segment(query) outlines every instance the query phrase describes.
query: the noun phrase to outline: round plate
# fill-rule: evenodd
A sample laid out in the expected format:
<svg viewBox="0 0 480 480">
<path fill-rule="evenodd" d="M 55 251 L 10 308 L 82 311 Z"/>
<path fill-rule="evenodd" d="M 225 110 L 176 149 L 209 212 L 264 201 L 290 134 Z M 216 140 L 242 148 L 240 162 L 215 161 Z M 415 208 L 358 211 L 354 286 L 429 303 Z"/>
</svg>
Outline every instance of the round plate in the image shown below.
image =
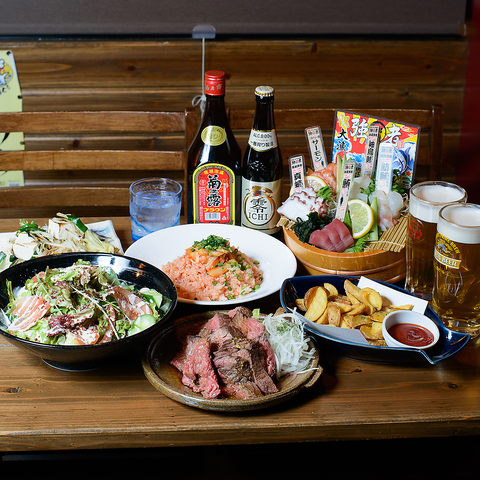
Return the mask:
<svg viewBox="0 0 480 480">
<path fill-rule="evenodd" d="M 263 281 L 258 290 L 242 297 L 242 303 L 257 300 L 279 291 L 284 280 L 294 275 L 297 267 L 297 261 L 290 249 L 282 242 L 271 236 L 254 230 L 239 226 L 216 224 L 189 224 L 169 228 L 152 233 L 134 242 L 126 251 L 126 255 L 149 263 L 159 268 L 183 255 L 186 249 L 192 246 L 195 241 L 199 241 L 206 238 L 210 235 L 216 235 L 229 240 L 231 244 L 253 260 L 258 261 L 263 274 Z M 186 299 L 178 297 L 178 302 L 202 305 L 210 305 L 221 306 L 238 304 L 238 299 L 219 301 L 199 301 Z"/>
<path fill-rule="evenodd" d="M 182 384 L 180 372 L 170 364 L 179 348 L 179 340 L 187 334 L 195 334 L 211 318 L 218 312 L 211 311 L 191 315 L 178 319 L 164 329 L 152 340 L 147 349 L 142 360 L 143 370 L 149 382 L 159 391 L 166 396 L 180 403 L 206 410 L 231 412 L 253 410 L 267 407 L 284 401 L 297 394 L 304 389 L 312 386 L 320 377 L 323 369 L 319 364 L 318 350 L 311 339 L 315 351 L 315 355 L 308 371 L 299 375 L 286 378 L 276 383 L 280 391 L 260 398 L 243 400 L 235 399 L 207 399 Z"/>
</svg>

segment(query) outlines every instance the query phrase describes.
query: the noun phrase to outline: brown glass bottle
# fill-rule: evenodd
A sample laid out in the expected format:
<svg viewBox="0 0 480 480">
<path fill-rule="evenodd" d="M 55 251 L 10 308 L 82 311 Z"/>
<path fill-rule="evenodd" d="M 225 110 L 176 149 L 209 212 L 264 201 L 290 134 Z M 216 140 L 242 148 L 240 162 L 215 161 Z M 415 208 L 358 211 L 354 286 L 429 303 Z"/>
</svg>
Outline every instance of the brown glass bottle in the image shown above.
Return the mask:
<svg viewBox="0 0 480 480">
<path fill-rule="evenodd" d="M 274 88 L 267 86 L 260 86 L 255 89 L 256 107 L 253 123 L 247 147 L 243 158 L 242 175 L 242 226 L 258 230 L 268 234 L 275 234 L 281 229 L 276 226 L 279 218 L 277 211 L 281 201 L 282 178 L 283 172 L 283 163 L 275 129 L 274 114 Z"/>
<path fill-rule="evenodd" d="M 211 223 L 240 224 L 241 208 L 240 200 L 241 178 L 241 150 L 229 125 L 225 107 L 225 73 L 217 70 L 213 70 L 205 72 L 205 90 L 206 100 L 205 109 L 201 124 L 196 136 L 188 150 L 187 159 L 187 223 Z"/>
</svg>

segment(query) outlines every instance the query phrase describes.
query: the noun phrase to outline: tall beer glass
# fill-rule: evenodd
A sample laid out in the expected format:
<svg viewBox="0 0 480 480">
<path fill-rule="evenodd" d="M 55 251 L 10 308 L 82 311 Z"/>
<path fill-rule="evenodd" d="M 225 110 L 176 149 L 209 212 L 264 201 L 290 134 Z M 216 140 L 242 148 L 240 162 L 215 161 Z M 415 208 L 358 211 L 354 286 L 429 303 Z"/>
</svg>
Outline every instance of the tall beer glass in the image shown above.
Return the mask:
<svg viewBox="0 0 480 480">
<path fill-rule="evenodd" d="M 433 295 L 433 308 L 447 327 L 476 336 L 480 333 L 480 205 L 467 204 L 451 204 L 444 207 L 440 210 L 438 219 L 435 252 L 435 279 Z"/>
<path fill-rule="evenodd" d="M 452 183 L 440 181 L 430 181 L 417 184 L 411 187 L 409 197 L 408 231 L 406 243 L 406 257 L 407 263 L 405 288 L 418 297 L 431 301 L 434 282 L 434 265 L 433 261 L 438 214 L 439 210 L 446 204 L 453 202 L 467 202 L 467 194 L 464 189 Z"/>
</svg>

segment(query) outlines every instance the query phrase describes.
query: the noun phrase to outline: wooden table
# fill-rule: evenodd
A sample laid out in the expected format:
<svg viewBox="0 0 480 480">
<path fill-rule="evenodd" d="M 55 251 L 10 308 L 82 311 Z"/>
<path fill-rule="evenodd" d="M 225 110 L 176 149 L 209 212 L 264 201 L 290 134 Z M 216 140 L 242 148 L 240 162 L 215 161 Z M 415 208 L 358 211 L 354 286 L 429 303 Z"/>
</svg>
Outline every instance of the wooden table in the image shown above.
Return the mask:
<svg viewBox="0 0 480 480">
<path fill-rule="evenodd" d="M 63 452 L 82 450 L 139 449 L 169 447 L 269 444 L 288 445 L 292 448 L 305 442 L 322 442 L 331 446 L 338 440 L 358 441 L 388 439 L 418 439 L 431 438 L 467 439 L 478 443 L 480 431 L 480 341 L 471 342 L 457 355 L 436 365 L 394 365 L 364 362 L 340 356 L 328 351 L 320 351 L 323 373 L 316 385 L 284 403 L 270 408 L 252 412 L 220 413 L 205 411 L 180 404 L 164 396 L 151 386 L 143 374 L 140 354 L 130 353 L 94 371 L 83 373 L 70 373 L 51 368 L 40 359 L 0 340 L 0 453 L 6 454 L 16 452 L 29 453 L 54 451 Z M 113 219 L 116 230 L 125 248 L 131 241 L 128 218 Z M 279 306 L 278 294 L 260 302 L 263 309 Z M 6 221 L 1 224 L 1 231 L 14 231 L 18 226 L 18 221 Z M 179 316 L 189 312 L 187 306 L 179 304 L 175 314 Z"/>
</svg>

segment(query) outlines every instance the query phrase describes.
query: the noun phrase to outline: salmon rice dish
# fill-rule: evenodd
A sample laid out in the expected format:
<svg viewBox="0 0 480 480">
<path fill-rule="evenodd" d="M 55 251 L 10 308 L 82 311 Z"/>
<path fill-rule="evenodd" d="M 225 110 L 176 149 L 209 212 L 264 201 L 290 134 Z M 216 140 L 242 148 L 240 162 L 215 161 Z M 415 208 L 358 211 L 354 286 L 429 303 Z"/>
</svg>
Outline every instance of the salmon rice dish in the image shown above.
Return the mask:
<svg viewBox="0 0 480 480">
<path fill-rule="evenodd" d="M 251 259 L 237 248 L 231 245 L 227 239 L 214 235 L 209 235 L 206 239 L 195 241 L 193 245 L 185 250 L 185 254 L 162 266 L 161 270 L 171 279 L 177 290 L 178 297 L 185 299 L 200 301 L 224 301 L 239 298 L 257 290 L 263 281 L 263 275 L 257 261 Z"/>
</svg>

